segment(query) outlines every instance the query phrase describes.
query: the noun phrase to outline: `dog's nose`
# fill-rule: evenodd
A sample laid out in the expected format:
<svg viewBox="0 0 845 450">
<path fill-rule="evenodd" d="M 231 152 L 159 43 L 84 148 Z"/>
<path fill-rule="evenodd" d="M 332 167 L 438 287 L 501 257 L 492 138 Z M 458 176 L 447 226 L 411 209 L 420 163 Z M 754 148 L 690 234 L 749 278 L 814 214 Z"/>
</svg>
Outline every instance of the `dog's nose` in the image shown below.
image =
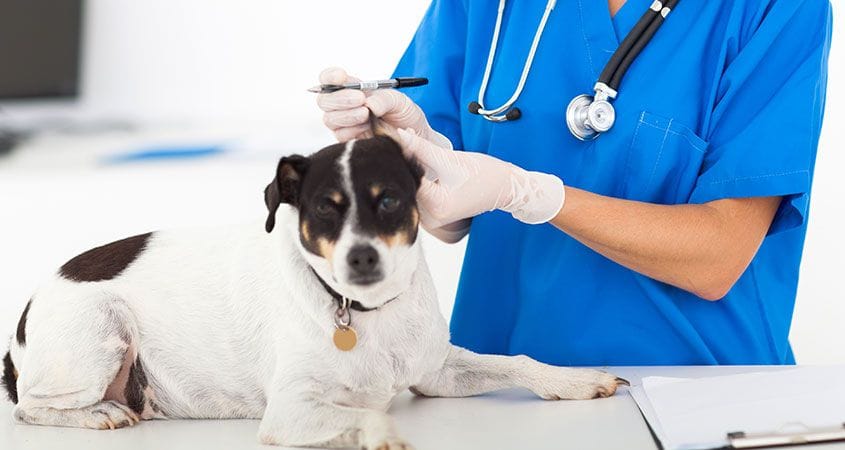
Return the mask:
<svg viewBox="0 0 845 450">
<path fill-rule="evenodd" d="M 351 248 L 347 256 L 347 262 L 353 274 L 357 276 L 368 277 L 374 275 L 378 267 L 379 257 L 377 250 L 369 245 L 361 245 Z"/>
</svg>

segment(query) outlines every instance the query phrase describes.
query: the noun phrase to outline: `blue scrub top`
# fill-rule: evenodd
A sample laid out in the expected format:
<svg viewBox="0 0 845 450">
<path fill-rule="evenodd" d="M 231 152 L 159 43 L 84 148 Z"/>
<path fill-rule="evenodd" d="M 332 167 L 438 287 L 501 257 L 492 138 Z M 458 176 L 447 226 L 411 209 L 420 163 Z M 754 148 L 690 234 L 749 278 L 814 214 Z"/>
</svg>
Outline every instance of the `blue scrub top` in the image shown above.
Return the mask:
<svg viewBox="0 0 845 450">
<path fill-rule="evenodd" d="M 702 203 L 725 198 L 785 196 L 768 233 L 752 263 L 723 300 L 711 302 L 628 269 L 600 255 L 549 224 L 525 225 L 500 210 L 474 217 L 451 323 L 452 342 L 480 353 L 525 354 L 548 363 L 565 365 L 790 364 L 795 362 L 788 339 L 797 286 L 818 139 L 823 116 L 831 25 L 830 4 L 824 0 L 682 1 L 628 71 L 614 103 L 618 118 L 613 129 L 591 143 L 573 139 L 565 124 L 565 107 L 574 96 L 589 92 L 612 53 L 653 0 L 629 0 L 612 19 L 605 0 L 558 0 L 542 37 L 525 88 L 516 105 L 523 111 L 521 120 L 494 124 L 467 112 L 467 104 L 477 98 L 497 13 L 496 0 L 434 0 L 397 68 L 396 76 L 428 76 L 430 85 L 405 91 L 423 108 L 433 128 L 448 136 L 456 149 L 484 152 L 528 169 L 556 174 L 568 185 L 603 195 L 660 204 Z M 518 80 L 546 0 L 507 1 L 500 38 L 485 105 L 495 108 L 510 97 Z"/>
</svg>

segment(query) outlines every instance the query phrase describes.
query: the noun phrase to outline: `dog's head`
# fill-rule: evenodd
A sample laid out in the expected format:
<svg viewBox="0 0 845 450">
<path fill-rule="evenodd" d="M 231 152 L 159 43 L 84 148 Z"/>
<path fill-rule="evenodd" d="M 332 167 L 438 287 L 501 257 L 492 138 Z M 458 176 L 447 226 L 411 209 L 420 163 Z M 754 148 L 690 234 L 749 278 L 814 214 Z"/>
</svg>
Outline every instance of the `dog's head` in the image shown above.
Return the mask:
<svg viewBox="0 0 845 450">
<path fill-rule="evenodd" d="M 419 218 L 415 197 L 423 172 L 419 165 L 404 158 L 399 144 L 387 135 L 332 145 L 308 157 L 297 155 L 282 158 L 278 164 L 275 177 L 265 190 L 265 200 L 269 213 L 266 224 L 268 234 L 275 228 L 275 213 L 281 203 L 289 204 L 298 210 L 298 239 L 301 253 L 318 274 L 338 292 L 369 307 L 377 306 L 406 290 L 419 261 L 417 238 Z"/>
</svg>

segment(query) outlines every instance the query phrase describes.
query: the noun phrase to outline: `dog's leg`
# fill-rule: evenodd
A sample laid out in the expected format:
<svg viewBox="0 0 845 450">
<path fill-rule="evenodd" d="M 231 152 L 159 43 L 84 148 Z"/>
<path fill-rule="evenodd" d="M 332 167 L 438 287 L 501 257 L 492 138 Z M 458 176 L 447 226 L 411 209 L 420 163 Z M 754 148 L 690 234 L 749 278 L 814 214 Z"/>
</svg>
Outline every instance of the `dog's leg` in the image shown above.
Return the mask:
<svg viewBox="0 0 845 450">
<path fill-rule="evenodd" d="M 369 409 L 347 407 L 327 402 L 314 390 L 310 390 L 308 395 L 296 394 L 280 391 L 277 396 L 270 398 L 259 428 L 259 439 L 263 444 L 299 447 L 352 447 L 373 450 L 412 450 L 411 446 L 398 437 L 392 419 L 385 412 Z M 292 386 L 287 384 L 285 391 L 289 391 Z"/>
<path fill-rule="evenodd" d="M 95 298 L 72 300 L 65 304 L 52 306 L 51 314 L 38 316 L 40 320 L 29 323 L 26 346 L 22 348 L 23 354 L 18 381 L 19 401 L 13 410 L 13 416 L 18 422 L 41 425 L 110 429 L 133 425 L 139 421 L 139 416 L 128 407 L 118 402 L 104 400 L 104 394 L 125 362 L 132 333 L 128 310 L 123 302 L 101 294 Z M 36 300 L 33 308 L 40 307 Z"/>
<path fill-rule="evenodd" d="M 441 369 L 427 376 L 418 384 L 410 388 L 417 395 L 444 397 L 462 397 L 476 395 L 496 390 L 514 387 L 523 387 L 532 391 L 542 398 L 550 400 L 569 399 L 587 399 L 612 396 L 620 385 L 627 385 L 627 381 L 608 373 L 596 370 L 560 367 L 544 364 L 523 355 L 517 356 L 483 355 L 474 353 L 462 348 L 453 346 Z"/>
<path fill-rule="evenodd" d="M 18 422 L 39 425 L 100 429 L 113 429 L 126 427 L 138 423 L 141 418 L 126 406 L 114 401 L 102 401 L 86 407 L 73 409 L 39 408 L 25 408 L 15 407 L 13 415 Z"/>
</svg>

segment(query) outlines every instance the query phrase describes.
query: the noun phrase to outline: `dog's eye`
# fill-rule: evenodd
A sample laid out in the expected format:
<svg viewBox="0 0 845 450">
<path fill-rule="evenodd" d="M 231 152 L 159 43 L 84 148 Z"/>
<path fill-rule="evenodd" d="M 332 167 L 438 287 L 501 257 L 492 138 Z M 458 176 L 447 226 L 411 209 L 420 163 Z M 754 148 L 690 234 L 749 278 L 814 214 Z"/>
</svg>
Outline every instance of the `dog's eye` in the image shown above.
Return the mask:
<svg viewBox="0 0 845 450">
<path fill-rule="evenodd" d="M 399 207 L 400 201 L 394 197 L 388 196 L 390 195 L 385 195 L 380 198 L 378 205 L 379 210 L 387 213 L 395 211 Z"/>
<path fill-rule="evenodd" d="M 315 208 L 315 212 L 319 217 L 326 218 L 332 217 L 337 211 L 335 204 L 329 199 L 324 199 L 318 203 Z"/>
</svg>

